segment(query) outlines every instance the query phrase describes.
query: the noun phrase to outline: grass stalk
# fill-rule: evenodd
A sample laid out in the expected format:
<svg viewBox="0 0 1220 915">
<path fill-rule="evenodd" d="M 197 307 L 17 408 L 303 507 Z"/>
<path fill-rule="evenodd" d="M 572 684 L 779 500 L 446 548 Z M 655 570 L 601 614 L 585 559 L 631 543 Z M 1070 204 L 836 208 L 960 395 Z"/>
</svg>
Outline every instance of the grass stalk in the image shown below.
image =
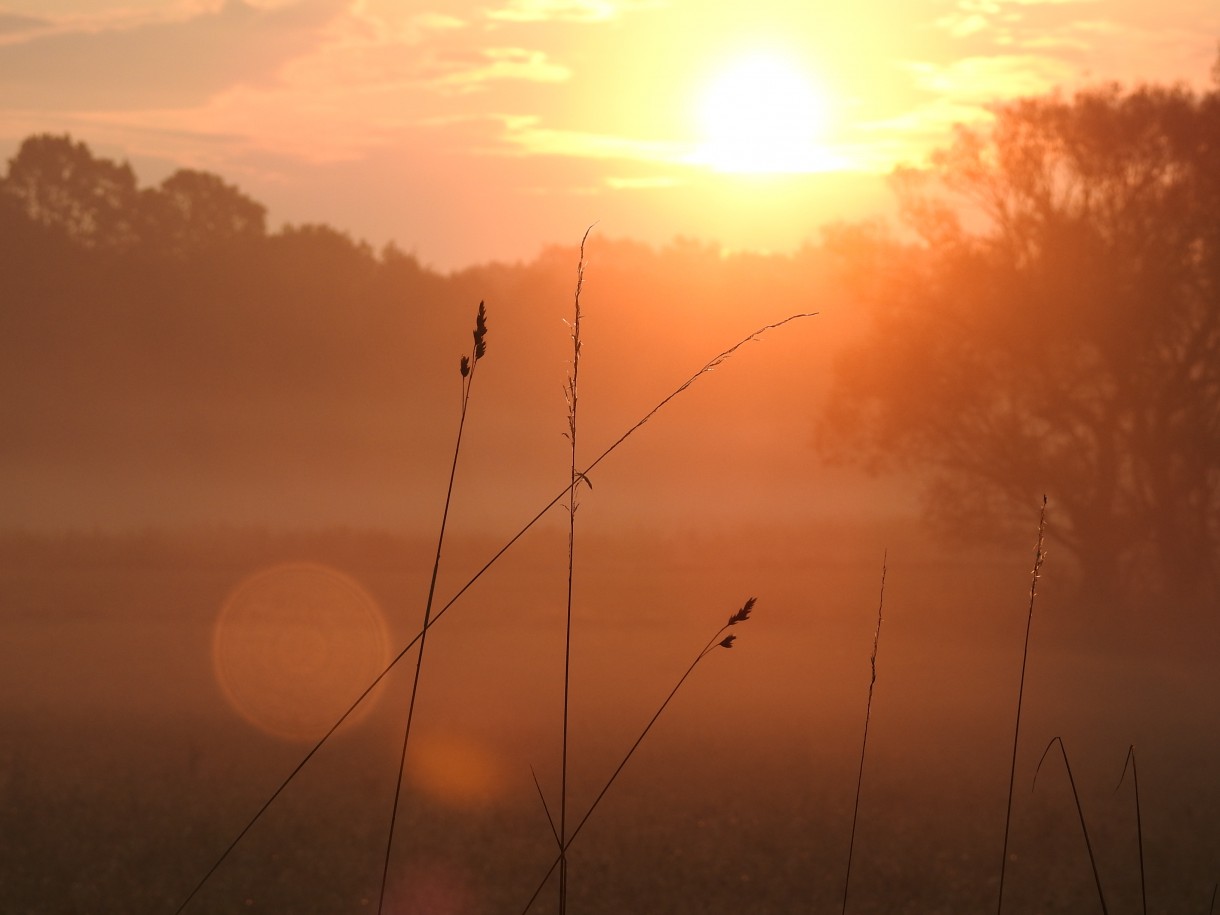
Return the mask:
<svg viewBox="0 0 1220 915">
<path fill-rule="evenodd" d="M 561 868 L 567 851 L 581 831 L 668 705 L 701 661 L 716 648 L 732 648 L 736 638 L 735 634 L 724 635 L 727 629 L 747 620 L 756 602 L 756 598 L 750 597 L 712 637 L 695 658 L 657 709 L 596 796 L 590 806 L 565 840 L 558 854 L 544 875 L 522 911 L 522 915 L 526 915 L 557 868 Z"/>
<path fill-rule="evenodd" d="M 496 551 L 432 617 L 428 624 L 399 650 L 396 654 L 353 700 L 286 776 L 222 851 L 176 909 L 174 915 L 181 915 L 212 877 L 281 795 L 322 748 L 422 638 L 425 632 L 439 621 L 495 564 L 569 493 L 570 483 L 565 486 Z M 756 329 L 713 357 L 663 398 L 600 453 L 581 473 L 587 480 L 587 475 L 616 451 L 639 430 L 702 377 L 722 364 L 748 343 L 760 340 L 766 334 L 801 319 L 815 316 L 817 312 L 800 312 Z"/>
<path fill-rule="evenodd" d="M 567 859 L 566 855 L 568 790 L 572 620 L 575 554 L 576 513 L 578 508 L 577 487 L 581 479 L 588 480 L 580 473 L 577 462 L 578 402 L 579 375 L 581 351 L 581 294 L 583 286 L 585 259 L 585 246 L 592 227 L 587 228 L 580 245 L 574 304 L 574 317 L 571 324 L 572 362 L 565 390 L 570 451 L 570 479 L 568 491 L 568 559 L 564 649 L 563 693 L 559 821 L 560 874 L 559 879 L 559 915 L 566 915 L 567 895 Z"/>
<path fill-rule="evenodd" d="M 870 659 L 871 672 L 866 705 L 866 709 L 854 804 L 841 911 L 845 915 L 847 907 L 855 839 L 857 828 L 864 767 L 871 717 L 871 708 L 877 676 L 877 660 L 884 602 L 888 552 L 883 555 L 880 591 L 877 619 Z"/>
<path fill-rule="evenodd" d="M 1034 778 L 1034 787 L 1039 772 L 1047 754 L 1055 743 L 1059 744 L 1069 781 L 1070 787 L 1075 804 L 1095 882 L 1103 915 L 1108 915 L 1108 910 L 1103 892 L 1095 857 L 1087 829 L 1082 807 L 1064 744 L 1060 736 L 1056 736 L 1051 739 L 1043 753 L 1036 768 Z"/>
<path fill-rule="evenodd" d="M 478 364 L 486 351 L 486 310 L 482 300 L 477 311 L 471 355 L 462 355 L 459 367 L 461 378 L 460 416 L 429 587 L 418 645 L 417 660 L 408 704 L 393 800 L 388 828 L 379 895 L 378 915 L 383 912 L 407 755 L 422 670 L 444 541 L 470 396 Z"/>
<path fill-rule="evenodd" d="M 1047 498 L 1044 494 L 1040 511 L 1034 564 L 1031 577 L 1031 583 L 1017 700 L 1007 801 L 997 899 L 997 915 L 1002 912 L 1003 897 L 1011 824 L 1017 758 L 1029 648 L 1037 585 L 1045 556 L 1044 543 L 1046 520 Z"/>
<path fill-rule="evenodd" d="M 1128 766 L 1132 774 L 1135 804 L 1140 874 L 1141 899 L 1143 915 L 1147 915 L 1146 882 L 1141 808 L 1136 761 L 1135 748 L 1133 744 L 1129 746 L 1123 770 L 1115 790 L 1117 792 L 1125 778 Z"/>
</svg>

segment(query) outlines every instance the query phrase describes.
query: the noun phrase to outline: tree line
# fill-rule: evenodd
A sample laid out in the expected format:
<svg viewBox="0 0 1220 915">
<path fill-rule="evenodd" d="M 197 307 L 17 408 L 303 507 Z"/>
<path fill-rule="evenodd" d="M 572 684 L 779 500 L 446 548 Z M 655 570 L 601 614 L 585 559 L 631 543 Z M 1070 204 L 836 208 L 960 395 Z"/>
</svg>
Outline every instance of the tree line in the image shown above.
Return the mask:
<svg viewBox="0 0 1220 915">
<path fill-rule="evenodd" d="M 1195 603 L 1220 592 L 1220 92 L 1182 87 L 1113 85 L 1000 105 L 990 126 L 964 130 L 924 168 L 894 174 L 902 224 L 831 225 L 820 242 L 786 255 L 723 254 L 713 245 L 681 240 L 659 250 L 628 241 L 598 241 L 593 250 L 587 303 L 608 348 L 631 352 L 633 366 L 691 365 L 750 328 L 795 310 L 822 310 L 833 337 L 780 389 L 745 379 L 738 422 L 763 405 L 782 414 L 811 470 L 823 460 L 915 475 L 929 516 L 962 538 L 999 535 L 1028 523 L 1044 492 L 1051 500 L 1055 538 L 1078 562 L 1084 592 L 1106 605 L 1155 594 Z M 564 339 L 554 326 L 570 300 L 577 262 L 574 244 L 545 250 L 531 263 L 482 265 L 441 275 L 390 245 L 379 253 L 327 225 L 291 226 L 269 233 L 265 208 L 216 175 L 184 169 L 151 188 L 140 188 L 130 166 L 101 159 L 68 136 L 35 136 L 25 140 L 0 183 L 1 380 L 6 391 L 4 460 L 40 460 L 73 442 L 93 455 L 184 451 L 237 466 L 275 438 L 280 461 L 339 438 L 371 451 L 391 444 L 404 449 L 445 412 L 450 358 L 436 341 L 461 338 L 474 302 L 488 300 L 494 345 L 519 353 L 522 376 L 542 359 L 562 366 Z M 542 429 L 552 405 L 534 406 L 519 390 L 499 407 Z M 620 364 L 603 368 L 616 397 L 627 398 L 644 383 Z"/>
</svg>

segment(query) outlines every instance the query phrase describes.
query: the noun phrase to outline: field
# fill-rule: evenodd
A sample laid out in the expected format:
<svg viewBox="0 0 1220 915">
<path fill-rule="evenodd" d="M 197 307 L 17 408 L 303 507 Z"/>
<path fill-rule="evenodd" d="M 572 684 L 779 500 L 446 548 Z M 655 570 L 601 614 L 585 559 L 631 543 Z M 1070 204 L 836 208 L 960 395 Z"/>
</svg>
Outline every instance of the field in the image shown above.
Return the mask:
<svg viewBox="0 0 1220 915">
<path fill-rule="evenodd" d="M 914 520 L 893 519 L 801 529 L 713 530 L 669 535 L 592 531 L 578 552 L 573 655 L 572 809 L 582 812 L 700 647 L 748 595 L 760 600 L 732 650 L 709 654 L 658 722 L 570 851 L 571 906 L 580 913 L 790 913 L 840 910 L 883 552 L 888 549 L 885 613 L 848 908 L 854 912 L 977 912 L 994 908 L 1033 541 L 998 550 L 943 550 Z M 385 613 L 396 649 L 417 633 L 431 556 L 427 540 L 347 531 L 290 534 L 218 529 L 200 532 L 5 538 L 0 573 L 0 910 L 6 913 L 172 912 L 311 746 L 266 734 L 232 711 L 212 671 L 213 628 L 226 597 L 250 573 L 287 561 L 321 562 L 359 581 Z M 1220 727 L 1216 621 L 1187 622 L 1163 607 L 1139 619 L 1082 619 L 1053 555 L 1053 532 L 1034 617 L 1004 911 L 1053 913 L 1101 910 L 1065 772 L 1053 752 L 1031 790 L 1036 762 L 1052 736 L 1064 738 L 1111 912 L 1140 912 L 1139 852 L 1130 772 L 1116 791 L 1128 745 L 1137 745 L 1149 912 L 1206 912 L 1220 871 Z M 553 804 L 558 768 L 566 531 L 540 526 L 498 563 L 432 629 L 391 876 L 390 912 L 514 913 L 522 910 L 556 853 L 530 767 Z M 375 910 L 412 653 L 375 695 L 376 709 L 329 740 L 188 905 L 187 912 L 337 913 Z M 446 600 L 500 545 L 492 537 L 457 539 L 448 550 L 439 591 Z M 531 911 L 554 911 L 555 893 L 547 889 Z"/>
</svg>

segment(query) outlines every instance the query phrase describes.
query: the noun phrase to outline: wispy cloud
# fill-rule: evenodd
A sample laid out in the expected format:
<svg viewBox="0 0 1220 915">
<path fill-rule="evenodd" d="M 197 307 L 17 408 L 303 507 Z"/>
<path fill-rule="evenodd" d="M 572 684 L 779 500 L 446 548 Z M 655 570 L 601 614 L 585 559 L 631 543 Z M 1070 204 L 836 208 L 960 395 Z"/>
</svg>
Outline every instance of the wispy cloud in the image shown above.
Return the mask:
<svg viewBox="0 0 1220 915">
<path fill-rule="evenodd" d="M 958 0 L 952 10 L 936 19 L 934 25 L 957 39 L 981 36 L 1000 45 L 1023 44 L 1027 41 L 1044 39 L 1048 28 L 1054 29 L 1072 21 L 1081 8 L 1095 7 L 1101 0 Z"/>
<path fill-rule="evenodd" d="M 1001 55 L 964 57 L 944 64 L 911 61 L 906 66 L 919 88 L 960 105 L 983 105 L 1017 96 L 1040 95 L 1072 80 L 1077 74 L 1071 65 L 1053 57 L 1031 54 L 999 54 Z"/>
<path fill-rule="evenodd" d="M 604 22 L 615 18 L 627 10 L 655 6 L 660 3 L 637 0 L 509 0 L 505 5 L 485 10 L 486 16 L 493 21 L 523 23 L 555 21 L 570 22 Z"/>
<path fill-rule="evenodd" d="M 273 10 L 261 10 L 236 0 L 230 0 L 221 9 L 175 20 L 143 20 L 134 25 L 90 25 L 77 21 L 55 25 L 49 33 L 36 32 L 27 40 L 0 45 L 0 108 L 60 110 L 123 110 L 196 104 L 234 84 L 270 80 L 282 64 L 314 46 L 323 28 L 342 10 L 343 0 L 312 0 Z"/>
<path fill-rule="evenodd" d="M 681 186 L 688 183 L 673 176 L 655 176 L 627 177 L 607 176 L 604 180 L 605 185 L 614 190 L 646 190 L 671 188 Z"/>
<path fill-rule="evenodd" d="M 690 145 L 666 141 L 633 139 L 628 137 L 546 127 L 539 124 L 539 119 L 533 116 L 505 117 L 504 139 L 520 153 L 535 155 L 674 163 L 683 162 L 690 154 Z"/>
<path fill-rule="evenodd" d="M 15 35 L 23 35 L 39 30 L 47 29 L 53 24 L 48 20 L 0 11 L 0 41 Z"/>
<path fill-rule="evenodd" d="M 487 83 L 506 80 L 515 80 L 545 83 L 557 83 L 567 81 L 573 75 L 568 67 L 554 62 L 542 51 L 515 47 L 479 49 L 461 60 L 440 60 L 436 65 L 449 71 L 430 80 L 434 86 L 469 91 L 481 88 Z"/>
</svg>

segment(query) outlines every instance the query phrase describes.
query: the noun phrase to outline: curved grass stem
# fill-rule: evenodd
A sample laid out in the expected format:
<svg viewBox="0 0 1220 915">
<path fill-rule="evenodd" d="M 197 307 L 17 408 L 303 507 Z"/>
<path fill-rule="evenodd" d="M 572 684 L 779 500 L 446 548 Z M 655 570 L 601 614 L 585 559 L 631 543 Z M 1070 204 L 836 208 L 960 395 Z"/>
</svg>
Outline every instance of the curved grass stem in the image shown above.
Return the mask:
<svg viewBox="0 0 1220 915">
<path fill-rule="evenodd" d="M 1056 736 L 1051 739 L 1043 753 L 1036 768 L 1034 778 L 1034 787 L 1039 772 L 1047 754 L 1055 743 L 1059 744 L 1079 820 L 1103 914 L 1108 915 L 1108 911 L 1091 842 L 1089 836 L 1082 807 L 1064 744 L 1060 736 Z"/>
<path fill-rule="evenodd" d="M 1136 762 L 1135 747 L 1133 743 L 1129 746 L 1122 773 L 1114 791 L 1119 791 L 1129 767 L 1132 775 L 1135 805 L 1140 874 L 1141 901 L 1143 915 L 1147 915 L 1146 882 L 1141 810 L 1138 777 Z"/>
</svg>

